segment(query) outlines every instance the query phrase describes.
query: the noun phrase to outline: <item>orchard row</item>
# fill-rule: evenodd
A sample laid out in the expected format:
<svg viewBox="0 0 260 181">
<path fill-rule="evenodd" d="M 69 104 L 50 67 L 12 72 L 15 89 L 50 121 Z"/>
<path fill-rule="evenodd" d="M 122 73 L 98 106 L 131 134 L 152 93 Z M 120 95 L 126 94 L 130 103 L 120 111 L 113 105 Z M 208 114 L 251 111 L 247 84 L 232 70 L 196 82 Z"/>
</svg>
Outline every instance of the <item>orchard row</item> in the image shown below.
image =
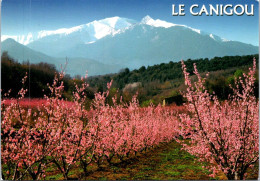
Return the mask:
<svg viewBox="0 0 260 181">
<path fill-rule="evenodd" d="M 259 102 L 253 94 L 255 80 L 256 64 L 254 59 L 254 67 L 236 81 L 236 85 L 233 89 L 234 93 L 228 100 L 220 102 L 215 95 L 210 95 L 204 86 L 205 79 L 200 76 L 195 65 L 193 70 L 198 79 L 195 83 L 191 82 L 184 63 L 182 65 L 187 90 L 183 95 L 187 100 L 185 112 L 177 108 L 151 105 L 145 108 L 141 108 L 135 96 L 130 103 L 124 103 L 116 96 L 112 98 L 113 105 L 106 104 L 112 82 L 108 83 L 108 91 L 96 94 L 89 111 L 85 106 L 88 100 L 86 92 L 88 85 L 82 77 L 82 85 L 75 84 L 72 102 L 65 101 L 62 97 L 64 87 L 61 73 L 55 77 L 53 84 L 49 86 L 51 94 L 45 97 L 42 105 L 31 108 L 20 106 L 27 91 L 23 87 L 18 94 L 19 98 L 11 101 L 1 100 L 1 121 L 2 128 L 1 137 L 2 170 L 3 178 L 9 180 L 34 179 L 32 180 L 45 179 L 47 171 L 52 164 L 63 175 L 64 179 L 69 179 L 69 173 L 76 165 L 80 165 L 84 174 L 88 175 L 88 166 L 94 162 L 99 166 L 105 161 L 110 164 L 113 159 L 122 160 L 145 150 L 156 146 L 160 143 L 175 140 L 182 143 L 183 148 L 203 161 L 210 162 L 208 169 L 212 170 L 213 176 L 220 171 L 224 172 L 228 179 L 244 179 L 248 168 L 253 167 L 258 160 L 258 139 L 258 110 Z M 185 144 L 186 139 L 190 140 L 190 144 Z M 26 82 L 27 75 L 21 82 Z"/>
</svg>

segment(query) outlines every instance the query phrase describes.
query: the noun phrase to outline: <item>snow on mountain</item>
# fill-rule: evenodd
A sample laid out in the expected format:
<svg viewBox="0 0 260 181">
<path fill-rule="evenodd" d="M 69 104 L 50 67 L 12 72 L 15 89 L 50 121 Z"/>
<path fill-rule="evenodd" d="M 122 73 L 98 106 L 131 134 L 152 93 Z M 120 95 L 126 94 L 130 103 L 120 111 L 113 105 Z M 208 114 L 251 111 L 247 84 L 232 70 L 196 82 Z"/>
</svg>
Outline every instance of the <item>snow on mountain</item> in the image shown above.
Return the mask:
<svg viewBox="0 0 260 181">
<path fill-rule="evenodd" d="M 212 34 L 208 35 L 213 39 L 215 40 L 214 35 Z"/>
<path fill-rule="evenodd" d="M 94 36 L 96 39 L 100 39 L 108 35 L 113 33 L 115 30 L 114 28 L 110 26 L 97 21 L 95 21 L 91 24 L 94 28 Z"/>
<path fill-rule="evenodd" d="M 199 30 L 195 30 L 185 25 L 177 25 L 159 20 L 155 20 L 148 16 L 144 17 L 139 24 L 137 23 L 122 30 L 113 36 L 107 36 L 92 43 L 79 44 L 55 55 L 56 56 L 62 56 L 74 57 L 76 56 L 89 58 L 108 64 L 120 64 L 126 67 L 133 69 L 143 66 L 152 65 L 172 61 L 178 61 L 182 59 L 212 58 L 216 56 L 241 55 L 254 54 L 258 52 L 258 47 L 239 42 L 231 41 L 227 41 L 213 34 L 209 34 Z"/>
<path fill-rule="evenodd" d="M 102 38 L 108 35 L 114 35 L 121 30 L 130 26 L 136 23 L 134 20 L 123 18 L 117 16 L 115 17 L 107 18 L 100 20 L 96 20 L 92 22 L 69 28 L 62 28 L 54 30 L 43 30 L 33 34 L 31 32 L 27 35 L 2 35 L 1 37 L 1 41 L 3 41 L 9 38 L 13 39 L 19 43 L 25 45 L 27 45 L 35 41 L 41 40 L 42 39 L 46 39 L 46 37 L 52 37 L 53 40 L 57 41 L 57 39 L 63 38 L 67 36 L 75 36 L 75 34 L 83 34 L 81 37 L 84 39 L 84 33 L 88 38 L 85 38 L 85 43 L 89 43 Z"/>
<path fill-rule="evenodd" d="M 81 26 L 78 26 L 70 28 L 63 28 L 55 30 L 51 31 L 53 30 L 48 31 L 44 30 L 39 32 L 38 35 L 37 39 L 38 37 L 38 39 L 42 38 L 46 36 L 60 34 L 67 35 L 73 33 L 73 32 L 81 30 L 83 27 L 83 25 L 79 25 Z"/>
<path fill-rule="evenodd" d="M 151 17 L 147 15 L 147 16 L 144 17 L 141 21 L 141 23 L 156 27 L 161 27 L 168 28 L 174 26 L 179 26 L 177 25 L 172 23 L 168 23 L 168 22 L 157 19 L 157 20 L 152 19 Z"/>
<path fill-rule="evenodd" d="M 73 33 L 80 32 L 84 30 L 93 28 L 94 30 L 93 36 L 97 39 L 103 38 L 105 36 L 112 33 L 114 30 L 114 28 L 107 24 L 101 23 L 103 22 L 97 21 L 96 20 L 90 23 L 70 28 L 63 28 L 55 30 L 47 30 L 49 31 L 44 30 L 39 32 L 37 38 L 39 39 L 43 38 L 47 36 L 54 35 L 66 36 L 71 34 Z M 113 27 L 113 24 L 112 25 Z"/>
<path fill-rule="evenodd" d="M 15 41 L 7 41 L 3 42 L 3 50 L 6 50 L 13 57 L 18 60 L 30 60 L 33 62 L 45 61 L 57 64 L 66 57 L 70 58 L 69 73 L 73 75 L 84 73 L 86 69 L 93 70 L 92 75 L 117 72 L 123 67 L 127 67 L 133 69 L 144 65 L 146 66 L 166 62 L 192 58 L 211 58 L 215 56 L 238 55 L 245 55 L 258 53 L 258 47 L 243 43 L 234 41 L 230 41 L 213 34 L 207 33 L 200 30 L 185 25 L 175 24 L 158 19 L 154 19 L 149 16 L 144 17 L 140 22 L 125 18 L 121 18 L 117 16 L 100 20 L 96 20 L 92 22 L 69 28 L 63 28 L 55 30 L 44 30 L 33 34 L 31 33 L 25 36 L 12 36 L 2 35 L 2 39 L 13 38 Z M 20 43 L 27 46 L 22 46 L 15 43 L 16 41 Z"/>
<path fill-rule="evenodd" d="M 200 34 L 201 32 L 201 30 L 200 30 L 186 26 L 186 25 L 175 24 L 171 23 L 158 19 L 155 20 L 153 19 L 148 15 L 146 16 L 141 20 L 141 24 L 145 24 L 156 27 L 160 27 L 169 28 L 175 26 L 179 26 L 188 28 Z"/>
<path fill-rule="evenodd" d="M 107 25 L 115 29 L 116 27 L 117 22 L 119 21 L 120 17 L 116 16 L 117 17 L 108 18 L 101 20 L 100 19 L 100 23 L 106 24 Z"/>
<path fill-rule="evenodd" d="M 100 39 L 108 35 L 114 34 L 117 31 L 132 25 L 134 21 L 134 20 L 127 19 L 125 18 L 121 18 L 116 16 L 116 17 L 107 18 L 100 20 L 96 20 L 92 22 L 70 28 L 63 28 L 55 30 L 47 30 L 49 31 L 44 30 L 39 32 L 37 38 L 39 39 L 52 35 L 57 35 L 64 36 L 83 31 L 87 32 L 97 39 Z"/>
<path fill-rule="evenodd" d="M 110 35 L 112 36 L 133 25 L 137 22 L 134 20 L 125 18 L 121 18 L 116 16 L 116 17 L 107 18 L 100 20 L 96 20 L 92 22 L 69 28 L 64 28 L 53 30 L 43 30 L 39 32 L 34 34 L 30 37 L 30 41 L 25 43 L 25 41 L 17 41 L 20 43 L 26 45 L 30 48 L 34 50 L 39 51 L 43 53 L 51 56 L 55 56 L 59 53 L 67 50 L 79 44 L 88 44 L 93 43 L 98 40 Z M 16 36 L 14 39 L 17 40 Z"/>
<path fill-rule="evenodd" d="M 41 41 L 47 42 L 49 43 L 53 41 L 57 41 L 60 39 L 64 39 L 64 37 L 77 37 L 86 44 L 90 43 L 94 43 L 95 41 L 105 37 L 109 35 L 115 36 L 117 34 L 121 33 L 135 25 L 144 24 L 155 27 L 172 28 L 170 27 L 178 26 L 188 28 L 200 34 L 202 33 L 202 31 L 185 25 L 176 24 L 168 22 L 158 19 L 154 19 L 147 15 L 139 23 L 136 21 L 131 19 L 123 18 L 117 16 L 100 20 L 96 20 L 92 22 L 69 28 L 62 28 L 55 30 L 43 30 L 39 32 L 34 34 L 30 33 L 27 35 L 19 35 L 15 36 L 3 35 L 1 37 L 1 41 L 4 41 L 6 39 L 11 38 L 20 43 L 26 45 L 30 44 L 34 42 Z M 38 45 L 32 46 L 29 45 L 29 47 L 39 50 Z M 224 39 L 218 38 L 219 41 L 228 41 Z M 215 39 L 212 34 L 208 34 L 211 38 Z M 70 38 L 69 42 L 73 44 Z M 49 39 L 46 37 L 52 37 Z M 49 53 L 48 51 L 43 53 Z"/>
<path fill-rule="evenodd" d="M 116 30 L 122 29 L 130 26 L 136 23 L 138 23 L 134 20 L 133 20 L 125 18 L 121 18 L 117 16 L 116 17 L 108 18 L 101 20 L 100 19 L 100 23 L 106 24 L 107 25 L 115 29 Z"/>
<path fill-rule="evenodd" d="M 209 33 L 209 37 L 216 41 L 221 42 L 226 42 L 231 41 L 224 38 L 222 38 L 216 35 L 210 34 Z"/>
</svg>

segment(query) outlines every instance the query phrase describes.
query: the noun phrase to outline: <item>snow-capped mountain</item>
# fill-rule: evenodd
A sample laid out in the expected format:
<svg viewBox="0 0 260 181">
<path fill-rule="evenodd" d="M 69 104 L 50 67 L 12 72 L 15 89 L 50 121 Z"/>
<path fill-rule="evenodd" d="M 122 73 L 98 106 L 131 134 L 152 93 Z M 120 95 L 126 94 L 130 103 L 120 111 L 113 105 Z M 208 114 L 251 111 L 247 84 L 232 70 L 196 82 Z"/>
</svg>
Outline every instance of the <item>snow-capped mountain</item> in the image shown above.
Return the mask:
<svg viewBox="0 0 260 181">
<path fill-rule="evenodd" d="M 103 39 L 107 37 L 116 37 L 120 34 L 124 33 L 136 27 L 143 26 L 147 25 L 147 26 L 159 29 L 163 28 L 167 29 L 182 28 L 186 30 L 191 30 L 197 33 L 202 35 L 206 35 L 213 39 L 217 41 L 224 41 L 219 37 L 212 34 L 208 34 L 200 30 L 189 27 L 185 25 L 174 24 L 159 19 L 153 20 L 150 16 L 146 16 L 139 22 L 133 20 L 125 18 L 116 17 L 108 18 L 73 27 L 71 28 L 64 28 L 55 30 L 45 31 L 39 31 L 37 37 L 31 38 L 35 41 L 30 42 L 27 46 L 37 51 L 40 51 L 48 55 L 58 57 L 64 54 L 69 55 L 71 54 L 66 54 L 66 52 L 71 51 L 74 47 L 78 47 L 80 45 L 86 45 L 95 43 L 99 40 Z M 71 55 L 72 56 L 77 56 L 75 55 Z"/>
<path fill-rule="evenodd" d="M 209 33 L 184 25 L 175 24 L 146 16 L 140 22 L 126 18 L 116 17 L 108 18 L 69 28 L 65 28 L 54 30 L 44 30 L 34 34 L 28 34 L 28 36 L 22 36 L 10 37 L 19 42 L 23 42 L 26 48 L 43 53 L 51 57 L 68 57 L 75 60 L 76 57 L 82 57 L 77 59 L 80 64 L 84 65 L 84 63 L 89 64 L 91 60 L 101 63 L 99 64 L 95 63 L 97 71 L 100 66 L 100 75 L 105 73 L 103 64 L 112 67 L 110 72 L 117 72 L 121 67 L 137 68 L 143 65 L 147 66 L 164 62 L 174 61 L 178 61 L 182 59 L 207 58 L 211 58 L 216 56 L 258 54 L 258 47 L 240 42 L 227 40 L 216 35 Z M 77 74 L 83 72 L 76 66 L 82 67 L 79 63 L 73 62 L 78 66 L 71 65 L 73 69 L 71 74 Z M 15 57 L 16 52 L 9 48 L 9 54 L 14 54 Z M 7 35 L 3 35 L 1 39 L 9 37 Z M 38 61 L 31 58 L 29 59 L 33 62 Z"/>
<path fill-rule="evenodd" d="M 46 31 L 40 31 L 36 39 L 32 42 L 27 45 L 29 47 L 35 50 L 39 50 L 44 53 L 50 55 L 54 56 L 60 52 L 65 51 L 78 44 L 86 44 L 93 43 L 98 40 L 106 36 L 115 34 L 119 31 L 132 25 L 136 22 L 126 18 L 114 17 L 111 18 L 107 18 L 102 20 L 92 22 L 78 26 L 70 28 L 64 28 L 56 30 Z"/>
<path fill-rule="evenodd" d="M 202 31 L 183 25 L 174 24 L 159 20 L 155 20 L 148 16 L 146 16 L 140 22 L 126 28 L 113 36 L 107 36 L 91 44 L 79 44 L 55 56 L 67 55 L 66 56 L 71 57 L 75 56 L 86 57 L 107 63 L 120 64 L 126 67 L 133 68 L 137 68 L 144 65 L 146 66 L 171 61 L 178 61 L 182 59 L 207 58 L 211 58 L 217 56 L 254 54 L 259 52 L 257 47 L 239 42 L 225 40 L 215 35 L 206 33 Z"/>
<path fill-rule="evenodd" d="M 141 24 L 144 24 L 152 26 L 157 27 L 169 28 L 175 26 L 179 26 L 188 28 L 198 33 L 201 33 L 201 31 L 197 29 L 192 28 L 185 25 L 183 25 L 175 24 L 160 20 L 161 19 L 157 19 L 155 20 L 151 18 L 151 17 L 147 15 L 148 16 L 146 16 L 141 20 Z"/>
<path fill-rule="evenodd" d="M 137 21 L 130 19 L 117 17 L 113 17 L 104 19 L 97 21 L 96 20 L 92 22 L 69 28 L 62 28 L 55 30 L 43 30 L 37 33 L 29 33 L 26 35 L 1 35 L 1 42 L 9 38 L 13 39 L 19 43 L 25 45 L 27 45 L 31 43 L 42 39 L 49 36 L 59 38 L 63 38 L 67 36 L 72 36 L 75 34 L 87 34 L 87 36 L 82 39 L 86 44 L 93 43 L 97 40 L 102 38 L 108 35 L 114 35 L 121 32 L 130 27 L 138 23 Z M 201 30 L 189 27 L 185 25 L 174 24 L 161 20 L 157 19 L 155 20 L 151 18 L 151 17 L 147 15 L 141 20 L 139 24 L 145 24 L 156 27 L 160 27 L 169 28 L 175 26 L 179 26 L 188 28 L 198 33 L 201 33 Z M 213 38 L 213 34 L 208 35 Z"/>
<path fill-rule="evenodd" d="M 1 37 L 1 41 L 3 41 L 9 38 L 13 39 L 19 43 L 25 45 L 43 38 L 48 36 L 52 36 L 56 35 L 57 37 L 61 37 L 70 36 L 76 33 L 80 33 L 84 32 L 89 34 L 93 41 L 104 37 L 111 34 L 116 34 L 118 30 L 120 30 L 130 26 L 136 23 L 134 20 L 123 18 L 116 16 L 117 17 L 113 17 L 104 19 L 97 21 L 96 20 L 92 22 L 69 28 L 62 28 L 55 30 L 44 30 L 40 31 L 37 33 L 29 33 L 26 35 L 2 35 Z M 85 43 L 86 43 L 90 42 L 89 41 L 87 37 Z"/>
<path fill-rule="evenodd" d="M 155 20 L 153 19 L 148 15 L 146 16 L 141 20 L 141 24 L 144 24 L 156 27 L 170 28 L 171 27 L 177 26 L 187 28 L 200 34 L 208 35 L 211 38 L 218 41 L 230 41 L 224 38 L 220 38 L 219 36 L 207 33 L 198 29 L 193 28 L 185 25 L 175 24 L 171 23 L 158 19 Z"/>
<path fill-rule="evenodd" d="M 67 36 L 71 35 L 75 33 L 79 33 L 84 32 L 89 34 L 93 41 L 94 40 L 100 39 L 108 35 L 115 34 L 118 30 L 123 29 L 130 26 L 135 23 L 135 22 L 136 21 L 125 18 L 121 18 L 116 16 L 117 17 L 113 17 L 104 19 L 97 21 L 96 20 L 90 23 L 85 24 L 77 26 L 70 28 L 64 28 L 55 30 L 45 31 L 47 30 L 41 31 L 38 34 L 37 40 L 43 38 L 47 36 L 56 35 L 63 36 Z M 88 40 L 84 42 L 88 44 Z"/>
</svg>

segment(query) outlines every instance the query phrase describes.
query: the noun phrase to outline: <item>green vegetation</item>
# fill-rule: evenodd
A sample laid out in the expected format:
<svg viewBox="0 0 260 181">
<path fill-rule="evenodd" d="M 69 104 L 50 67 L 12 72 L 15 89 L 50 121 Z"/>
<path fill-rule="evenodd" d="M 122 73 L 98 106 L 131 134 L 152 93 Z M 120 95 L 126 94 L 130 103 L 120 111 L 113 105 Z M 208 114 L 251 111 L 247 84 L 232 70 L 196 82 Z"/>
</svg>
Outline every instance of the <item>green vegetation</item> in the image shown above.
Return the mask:
<svg viewBox="0 0 260 181">
<path fill-rule="evenodd" d="M 86 176 L 78 174 L 83 171 L 78 168 L 73 168 L 69 176 L 76 179 L 109 180 L 121 179 L 142 180 L 148 180 L 153 179 L 160 180 L 183 179 L 209 179 L 210 172 L 202 167 L 207 163 L 199 163 L 195 157 L 184 151 L 179 143 L 174 141 L 168 144 L 162 144 L 145 153 L 138 153 L 137 159 L 131 159 L 119 164 L 115 163 L 111 168 L 104 164 L 103 170 L 98 170 L 94 163 L 90 168 L 90 174 Z M 168 104 L 174 103 L 178 104 L 184 101 L 180 95 L 179 90 L 184 90 L 183 81 L 183 76 L 181 71 L 180 62 L 175 63 L 171 62 L 170 63 L 157 65 L 149 67 L 142 67 L 138 70 L 131 71 L 127 69 L 117 74 L 94 77 L 89 77 L 90 89 L 86 92 L 89 98 L 93 100 L 95 91 L 102 91 L 106 90 L 106 84 L 113 79 L 114 83 L 107 101 L 108 103 L 112 102 L 113 95 L 118 94 L 123 96 L 123 99 L 127 101 L 137 92 L 139 100 L 142 106 L 146 106 L 152 103 L 156 104 L 164 100 Z M 21 64 L 10 58 L 7 53 L 3 53 L 1 62 L 2 66 L 2 88 L 5 92 L 12 88 L 12 92 L 10 96 L 14 96 L 18 92 L 17 88 L 20 87 L 22 78 L 28 71 L 29 80 L 27 85 L 29 88 L 29 95 L 32 97 L 41 97 L 47 93 L 42 91 L 42 89 L 47 90 L 47 83 L 51 84 L 53 80 L 56 70 L 54 66 L 45 63 L 35 64 L 30 64 L 27 62 Z M 251 64 L 254 56 L 258 59 L 257 55 L 237 57 L 239 56 L 208 59 L 190 60 L 185 61 L 189 71 L 191 71 L 192 64 L 196 63 L 200 72 L 210 72 L 210 76 L 206 83 L 207 88 L 212 92 L 214 91 L 221 99 L 226 99 L 226 97 L 231 91 L 228 85 L 233 84 L 235 79 L 242 75 Z M 77 77 L 74 81 L 67 75 L 64 80 L 65 87 L 69 87 L 65 90 L 67 98 L 71 98 L 73 83 L 80 84 L 81 80 Z M 51 168 L 46 171 L 47 180 L 57 179 L 62 180 L 63 176 Z M 258 166 L 253 170 L 249 171 L 248 179 L 256 179 L 258 175 Z M 215 179 L 226 179 L 223 173 L 220 172 Z M 256 82 L 256 93 L 258 93 L 258 78 Z M 136 81 L 138 86 L 132 86 Z M 130 88 L 125 88 L 131 84 Z"/>
<path fill-rule="evenodd" d="M 3 52 L 1 59 L 1 80 L 2 84 L 1 87 L 3 91 L 3 94 L 7 92 L 11 89 L 10 97 L 15 97 L 22 86 L 22 82 L 21 81 L 24 76 L 28 73 L 28 80 L 25 84 L 25 88 L 28 89 L 28 93 L 26 96 L 33 98 L 40 98 L 47 94 L 48 96 L 48 88 L 47 84 L 52 84 L 54 79 L 55 73 L 58 72 L 54 65 L 46 63 L 32 64 L 28 62 L 19 63 L 19 62 L 13 59 L 9 56 L 7 52 Z M 64 81 L 65 93 L 64 92 L 65 97 L 69 99 L 72 94 L 74 83 L 81 84 L 81 80 L 79 78 L 74 80 L 68 75 L 66 75 L 63 80 Z M 94 94 L 90 89 L 87 93 L 90 99 L 94 97 Z"/>
<path fill-rule="evenodd" d="M 153 100 L 155 104 L 161 103 L 166 98 L 166 103 L 171 104 L 171 103 L 182 104 L 183 100 L 179 98 L 180 94 L 179 91 L 184 89 L 183 83 L 184 81 L 180 62 L 171 62 L 147 67 L 142 66 L 142 68 L 131 71 L 127 68 L 117 74 L 91 77 L 89 79 L 90 86 L 96 89 L 102 90 L 106 89 L 106 83 L 113 79 L 113 87 L 119 88 L 119 92 L 123 97 L 124 100 L 129 101 L 132 96 L 138 91 L 138 98 L 140 103 L 146 104 L 148 100 Z M 216 57 L 209 60 L 209 58 L 192 60 L 188 59 L 185 63 L 190 74 L 193 75 L 193 64 L 196 63 L 199 72 L 210 73 L 209 79 L 207 80 L 206 85 L 207 89 L 214 93 L 222 100 L 227 98 L 228 94 L 232 93 L 232 91 L 229 87 L 229 83 L 234 84 L 234 79 L 241 75 L 242 73 L 247 71 L 248 67 L 252 65 L 254 56 L 258 60 L 258 55 L 249 55 L 245 56 L 234 56 Z M 133 89 L 127 89 L 127 85 L 138 82 L 142 85 L 137 88 Z M 258 79 L 257 77 L 256 86 L 257 88 L 255 93 L 258 97 Z"/>
<path fill-rule="evenodd" d="M 11 95 L 9 96 L 14 97 L 20 89 L 22 85 L 21 81 L 27 72 L 29 78 L 25 85 L 28 90 L 31 97 L 43 97 L 44 93 L 42 89 L 47 90 L 47 83 L 52 83 L 56 70 L 54 65 L 46 64 L 48 63 L 33 64 L 29 64 L 29 62 L 25 62 L 21 64 L 16 61 L 8 56 L 7 52 L 3 52 L 1 60 L 1 78 L 3 94 L 4 93 L 11 89 Z"/>
<path fill-rule="evenodd" d="M 132 96 L 138 92 L 138 100 L 142 106 L 148 106 L 151 102 L 154 104 L 162 103 L 164 99 L 166 104 L 170 104 L 174 103 L 180 105 L 185 101 L 181 96 L 180 91 L 186 90 L 183 84 L 184 80 L 180 62 L 171 62 L 147 67 L 142 66 L 141 68 L 131 71 L 127 68 L 116 74 L 112 74 L 100 76 L 89 77 L 88 80 L 90 86 L 86 92 L 90 100 L 94 98 L 94 92 L 102 92 L 107 90 L 107 83 L 113 80 L 113 83 L 110 97 L 115 94 L 123 97 L 123 101 L 127 102 L 131 100 Z M 210 72 L 208 79 L 206 82 L 206 87 L 212 94 L 213 92 L 222 100 L 227 99 L 227 97 L 232 91 L 229 86 L 229 84 L 233 84 L 235 79 L 248 70 L 248 67 L 252 65 L 253 57 L 256 57 L 258 62 L 258 55 L 249 55 L 245 56 L 233 56 L 217 57 L 210 59 L 206 59 L 186 60 L 185 63 L 190 74 L 193 75 L 192 68 L 195 62 L 199 71 L 205 73 Z M 1 77 L 2 81 L 2 89 L 4 94 L 7 90 L 12 89 L 10 96 L 14 97 L 18 91 L 18 87 L 21 87 L 21 80 L 27 71 L 29 75 L 29 80 L 26 85 L 29 90 L 30 97 L 41 97 L 45 94 L 48 94 L 42 90 L 47 90 L 47 83 L 51 84 L 53 80 L 56 70 L 54 66 L 46 63 L 34 64 L 30 64 L 27 62 L 19 63 L 8 56 L 7 52 L 2 53 L 2 73 Z M 79 75 L 74 80 L 67 74 L 64 79 L 64 84 L 66 88 L 64 96 L 70 100 L 72 94 L 74 83 L 80 84 L 81 82 Z M 257 77 L 255 94 L 258 98 L 258 75 Z M 112 98 L 109 98 L 108 103 L 112 102 Z"/>
<path fill-rule="evenodd" d="M 174 80 L 172 79 L 182 78 L 183 76 L 181 68 L 181 62 L 172 62 L 172 61 L 168 63 L 162 63 L 158 65 L 151 66 L 145 67 L 143 66 L 139 69 L 131 71 L 127 68 L 121 71 L 120 73 L 112 75 L 100 76 L 90 78 L 90 85 L 93 86 L 96 81 L 106 81 L 104 82 L 110 81 L 112 77 L 117 87 L 121 89 L 125 87 L 125 85 L 130 83 L 137 82 L 142 82 L 142 84 L 155 81 L 164 82 L 168 80 Z M 209 60 L 208 58 L 202 59 L 191 60 L 191 59 L 186 60 L 185 63 L 187 67 L 191 74 L 193 74 L 192 69 L 194 63 L 196 63 L 199 72 L 208 72 L 220 70 L 224 70 L 229 69 L 235 67 L 239 67 L 248 65 L 252 65 L 253 57 L 257 57 L 255 58 L 258 59 L 258 55 L 249 55 L 245 56 L 234 56 L 216 57 Z"/>
<path fill-rule="evenodd" d="M 164 143 L 157 147 L 145 153 L 137 155 L 136 159 L 132 159 L 126 160 L 122 163 L 113 165 L 113 166 L 104 165 L 104 169 L 100 170 L 93 166 L 89 175 L 88 176 L 78 175 L 79 170 L 76 167 L 72 172 L 72 177 L 83 180 L 149 180 L 207 180 L 212 179 L 208 176 L 211 172 L 202 167 L 207 165 L 207 163 L 200 163 L 196 158 L 185 151 L 180 148 L 182 148 L 180 144 L 174 141 L 166 144 Z M 249 176 L 248 174 L 247 179 L 256 179 L 258 175 L 258 166 L 253 170 L 249 171 Z M 63 179 L 62 175 L 58 174 L 56 175 L 52 172 L 48 172 L 46 179 Z M 227 179 L 224 174 L 224 173 L 220 172 L 214 179 Z"/>
</svg>

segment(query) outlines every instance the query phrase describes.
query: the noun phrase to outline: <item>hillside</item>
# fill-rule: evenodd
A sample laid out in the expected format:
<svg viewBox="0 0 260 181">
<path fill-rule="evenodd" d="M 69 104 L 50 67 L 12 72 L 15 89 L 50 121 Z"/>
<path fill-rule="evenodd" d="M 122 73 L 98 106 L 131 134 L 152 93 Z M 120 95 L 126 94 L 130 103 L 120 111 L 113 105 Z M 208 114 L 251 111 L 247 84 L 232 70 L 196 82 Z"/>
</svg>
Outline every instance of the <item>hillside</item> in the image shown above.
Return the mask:
<svg viewBox="0 0 260 181">
<path fill-rule="evenodd" d="M 1 47 L 2 45 L 2 52 L 7 51 L 10 56 L 11 57 L 16 60 L 20 62 L 26 61 L 30 61 L 32 63 L 38 63 L 42 62 L 51 63 L 55 63 L 55 59 L 47 55 L 37 51 L 35 51 L 19 43 L 14 40 L 9 38 L 2 42 Z"/>
<path fill-rule="evenodd" d="M 43 62 L 49 64 L 53 64 L 57 70 L 60 70 L 62 64 L 64 66 L 66 62 L 66 57 L 60 56 L 63 58 L 55 58 L 34 50 L 17 42 L 12 39 L 6 39 L 6 40 L 2 42 L 2 51 L 4 52 L 8 52 L 8 55 L 15 60 L 16 60 L 20 63 L 27 62 L 27 61 L 31 63 L 32 64 L 37 64 L 41 62 Z M 122 67 L 118 65 L 113 65 L 105 64 L 101 62 L 92 59 L 84 58 L 80 58 L 74 57 L 76 58 L 67 58 L 68 62 L 67 70 L 66 68 L 66 73 L 72 75 L 70 76 L 81 75 L 85 75 L 85 74 L 88 69 L 88 75 L 92 76 L 95 75 L 106 74 L 111 73 L 118 72 Z"/>
<path fill-rule="evenodd" d="M 81 57 L 86 57 L 101 61 L 107 64 L 119 64 L 134 70 L 139 67 L 162 63 L 166 63 L 170 61 L 178 61 L 182 59 L 212 58 L 216 56 L 224 56 L 249 55 L 258 53 L 258 47 L 234 41 L 224 41 L 212 38 L 207 34 L 199 33 L 188 28 L 180 26 L 175 26 L 167 28 L 161 27 L 155 27 L 145 24 L 138 24 L 127 29 L 121 33 L 114 36 L 108 36 L 93 43 L 89 44 L 79 44 L 72 48 L 60 54 L 70 57 L 77 55 Z"/>
<path fill-rule="evenodd" d="M 177 102 L 181 103 L 179 90 L 184 90 L 183 75 L 180 62 L 170 62 L 146 67 L 143 66 L 137 69 L 131 71 L 127 68 L 116 74 L 109 74 L 101 76 L 90 76 L 87 80 L 90 86 L 88 94 L 90 98 L 94 96 L 94 92 L 102 92 L 106 90 L 107 83 L 113 80 L 113 83 L 111 91 L 111 96 L 117 93 L 117 89 L 119 95 L 123 96 L 123 101 L 129 101 L 134 94 L 138 93 L 138 99 L 143 106 L 147 105 L 151 101 L 156 104 L 161 103 L 163 99 L 166 99 L 168 103 L 176 102 L 175 98 L 171 98 L 177 96 Z M 212 59 L 206 59 L 186 60 L 185 63 L 192 76 L 193 64 L 196 62 L 199 72 L 210 72 L 209 80 L 206 83 L 207 88 L 212 92 L 214 91 L 221 99 L 226 99 L 228 95 L 233 92 L 229 89 L 229 84 L 234 82 L 234 77 L 241 76 L 242 72 L 247 71 L 248 66 L 252 65 L 253 56 L 258 60 L 258 55 L 250 55 L 246 56 L 234 56 L 216 57 Z M 45 63 L 34 64 L 20 63 L 9 57 L 7 53 L 3 53 L 1 63 L 2 67 L 2 73 L 1 77 L 2 81 L 2 89 L 5 92 L 12 88 L 11 96 L 14 96 L 18 92 L 17 85 L 21 85 L 21 81 L 27 71 L 29 74 L 29 83 L 30 81 L 29 94 L 32 97 L 41 97 L 47 93 L 47 83 L 52 83 L 55 72 L 58 72 L 54 65 Z M 66 86 L 65 94 L 64 96 L 70 99 L 73 90 L 74 80 L 67 74 L 64 82 Z M 74 68 L 70 62 L 68 62 L 67 70 Z M 80 77 L 77 75 L 75 81 L 80 82 Z M 80 67 L 80 58 L 76 60 Z M 92 64 L 94 70 L 99 68 Z M 258 94 L 258 86 L 256 86 L 256 94 Z M 104 69 L 109 68 L 104 65 Z M 41 91 L 45 88 L 45 92 Z M 86 65 L 91 67 L 91 64 Z M 14 72 L 11 75 L 10 72 Z"/>
<path fill-rule="evenodd" d="M 183 75 L 180 62 L 170 62 L 168 63 L 163 63 L 152 66 L 145 67 L 143 66 L 138 69 L 131 71 L 127 68 L 119 72 L 121 73 L 102 76 L 95 76 L 88 79 L 90 86 L 102 91 L 106 89 L 106 83 L 113 79 L 113 87 L 118 88 L 126 100 L 130 99 L 132 95 L 138 92 L 139 100 L 142 102 L 152 99 L 157 103 L 161 102 L 165 98 L 179 95 L 179 90 L 184 90 L 183 79 Z M 241 76 L 241 72 L 247 71 L 248 66 L 252 65 L 254 56 L 258 61 L 258 55 L 249 55 L 247 56 L 233 56 L 217 57 L 210 59 L 197 59 L 193 60 L 189 59 L 184 61 L 189 72 L 193 75 L 193 64 L 196 63 L 199 72 L 210 72 L 209 80 L 207 81 L 207 85 L 210 90 L 215 92 L 220 98 L 225 99 L 227 98 L 228 94 L 232 93 L 228 85 L 233 82 L 234 74 Z M 138 86 L 133 87 L 134 83 L 139 83 Z M 256 94 L 258 94 L 258 86 L 256 86 Z"/>
</svg>

